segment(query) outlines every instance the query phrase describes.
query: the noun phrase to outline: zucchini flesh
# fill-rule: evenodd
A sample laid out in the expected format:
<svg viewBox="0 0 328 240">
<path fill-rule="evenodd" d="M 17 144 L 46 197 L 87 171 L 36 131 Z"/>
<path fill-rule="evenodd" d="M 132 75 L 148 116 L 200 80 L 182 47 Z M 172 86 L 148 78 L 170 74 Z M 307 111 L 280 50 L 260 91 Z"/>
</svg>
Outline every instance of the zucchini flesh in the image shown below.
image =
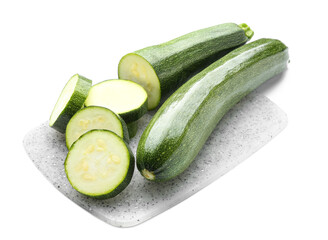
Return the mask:
<svg viewBox="0 0 328 240">
<path fill-rule="evenodd" d="M 153 68 L 149 62 L 144 58 L 140 55 L 132 53 L 123 57 L 119 65 L 119 78 L 124 79 L 128 79 L 138 83 L 138 84 L 142 85 L 147 92 L 148 98 L 148 109 L 152 109 L 156 107 L 160 101 L 161 95 L 160 82 Z"/>
<path fill-rule="evenodd" d="M 65 86 L 60 95 L 55 105 L 50 117 L 49 122 L 49 126 L 53 128 L 62 133 L 65 133 L 66 127 L 69 121 L 74 114 L 83 107 L 84 102 L 92 85 L 92 81 L 80 75 L 76 74 L 72 76 Z"/>
<path fill-rule="evenodd" d="M 137 150 L 137 165 L 138 169 L 145 178 L 156 181 L 162 181 L 170 179 L 182 173 L 190 164 L 196 156 L 219 121 L 229 109 L 235 105 L 242 98 L 261 84 L 285 69 L 288 61 L 288 50 L 286 46 L 278 40 L 270 39 L 261 39 L 245 45 L 231 52 L 196 75 L 181 87 L 172 95 L 168 99 L 161 107 L 152 119 L 141 137 Z"/>
<path fill-rule="evenodd" d="M 101 106 L 110 109 L 122 117 L 126 123 L 129 123 L 137 120 L 143 116 L 147 111 L 147 94 L 145 90 L 138 84 L 132 81 L 124 80 L 118 79 L 120 80 L 107 80 L 99 83 L 93 86 L 90 90 L 87 98 L 85 101 L 85 106 Z"/>
<path fill-rule="evenodd" d="M 65 161 L 65 171 L 68 179 L 73 188 L 85 195 L 92 197 L 103 199 L 113 197 L 115 196 L 125 189 L 131 180 L 134 169 L 134 158 L 132 153 L 127 144 L 116 134 L 108 130 L 91 130 L 83 135 L 75 142 L 73 144 L 69 151 Z"/>
<path fill-rule="evenodd" d="M 71 119 L 67 125 L 66 132 L 65 137 L 66 135 L 66 143 L 68 150 L 74 142 L 82 135 L 88 131 L 95 129 L 104 129 L 111 130 L 126 141 L 129 141 L 129 137 L 128 130 L 126 124 L 123 119 L 116 114 L 112 111 L 106 108 L 97 106 L 92 106 L 81 109 L 77 112 Z"/>
<path fill-rule="evenodd" d="M 162 44 L 151 46 L 123 56 L 118 67 L 118 76 L 122 79 L 128 79 L 136 82 L 143 86 L 148 94 L 148 109 L 154 109 L 160 102 L 161 96 L 166 94 L 176 89 L 191 76 L 203 69 L 233 49 L 247 42 L 253 35 L 253 31 L 245 24 L 238 25 L 233 23 L 226 23 L 193 32 L 182 36 Z"/>
</svg>

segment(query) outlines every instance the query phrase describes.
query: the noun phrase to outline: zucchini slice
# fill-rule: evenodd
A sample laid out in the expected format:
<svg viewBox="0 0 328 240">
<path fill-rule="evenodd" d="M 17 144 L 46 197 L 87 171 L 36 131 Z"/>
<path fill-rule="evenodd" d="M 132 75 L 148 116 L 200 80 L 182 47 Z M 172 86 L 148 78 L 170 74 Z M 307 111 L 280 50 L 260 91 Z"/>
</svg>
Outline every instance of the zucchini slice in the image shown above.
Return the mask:
<svg viewBox="0 0 328 240">
<path fill-rule="evenodd" d="M 115 196 L 125 189 L 130 182 L 134 171 L 134 157 L 130 149 L 121 137 L 109 130 L 98 130 L 92 130 L 81 136 L 78 140 L 74 142 L 69 151 L 65 161 L 65 171 L 68 179 L 73 188 L 83 194 L 92 197 L 102 199 L 110 198 Z"/>
<path fill-rule="evenodd" d="M 138 84 L 134 82 L 127 80 L 115 79 L 113 80 L 107 80 L 94 85 L 90 90 L 87 98 L 85 102 L 85 106 L 100 106 L 108 108 L 118 114 L 123 118 L 126 123 L 129 123 L 137 120 L 143 116 L 147 111 L 147 94 L 145 90 Z"/>
<path fill-rule="evenodd" d="M 138 130 L 138 121 L 133 121 L 135 122 L 128 123 L 127 126 L 130 138 L 133 138 L 136 134 Z"/>
<path fill-rule="evenodd" d="M 148 95 L 148 107 L 150 110 L 155 108 L 160 102 L 161 96 L 160 81 L 154 69 L 150 63 L 146 59 L 140 55 L 133 53 L 131 53 L 124 56 L 121 60 L 119 64 L 119 75 L 118 73 L 119 78 L 132 80 L 143 86 L 146 91 Z"/>
<path fill-rule="evenodd" d="M 248 25 L 244 23 L 239 25 L 232 23 L 226 23 L 192 32 L 169 41 L 158 45 L 147 47 L 129 54 L 123 56 L 118 65 L 118 74 L 119 78 L 135 81 L 144 87 L 148 94 L 148 109 L 150 110 L 155 108 L 159 105 L 161 97 L 175 90 L 189 78 L 232 50 L 246 43 L 253 36 L 253 32 Z"/>
<path fill-rule="evenodd" d="M 69 121 L 74 114 L 83 107 L 84 102 L 92 85 L 92 81 L 80 75 L 76 74 L 71 77 L 65 86 L 60 95 L 55 105 L 50 117 L 49 122 L 49 126 L 53 128 L 62 133 L 65 133 L 66 127 Z"/>
<path fill-rule="evenodd" d="M 91 106 L 82 109 L 77 112 L 71 119 L 67 125 L 66 132 L 66 143 L 68 150 L 74 142 L 82 135 L 88 131 L 95 129 L 104 129 L 111 130 L 126 141 L 129 142 L 129 135 L 127 126 L 123 119 L 119 116 L 109 109 L 103 107 L 95 106 Z"/>
</svg>

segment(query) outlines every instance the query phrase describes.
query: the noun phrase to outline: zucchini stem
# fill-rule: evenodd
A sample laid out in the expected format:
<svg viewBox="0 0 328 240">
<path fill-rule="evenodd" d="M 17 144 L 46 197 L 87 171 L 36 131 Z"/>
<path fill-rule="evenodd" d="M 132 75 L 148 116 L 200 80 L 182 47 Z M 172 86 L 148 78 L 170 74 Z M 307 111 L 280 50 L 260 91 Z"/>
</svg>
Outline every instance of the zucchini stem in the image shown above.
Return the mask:
<svg viewBox="0 0 328 240">
<path fill-rule="evenodd" d="M 254 33 L 252 29 L 245 23 L 241 23 L 243 24 L 239 24 L 239 28 L 240 27 L 244 30 L 245 34 L 248 38 L 249 40 L 253 37 Z"/>
</svg>

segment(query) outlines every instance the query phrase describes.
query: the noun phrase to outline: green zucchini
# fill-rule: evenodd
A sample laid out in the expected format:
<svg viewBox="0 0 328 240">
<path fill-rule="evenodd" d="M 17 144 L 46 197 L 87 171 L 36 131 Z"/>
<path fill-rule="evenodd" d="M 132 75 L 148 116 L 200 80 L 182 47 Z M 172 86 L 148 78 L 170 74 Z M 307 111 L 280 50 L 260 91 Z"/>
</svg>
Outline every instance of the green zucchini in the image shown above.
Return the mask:
<svg viewBox="0 0 328 240">
<path fill-rule="evenodd" d="M 64 165 L 67 178 L 74 189 L 83 194 L 92 197 L 102 199 L 110 198 L 115 196 L 125 189 L 130 182 L 134 171 L 134 158 L 130 149 L 123 139 L 114 133 L 108 130 L 90 130 L 73 143 L 67 155 Z"/>
<path fill-rule="evenodd" d="M 115 79 L 111 80 L 107 80 L 94 85 L 90 90 L 87 98 L 84 104 L 86 106 L 101 106 L 110 109 L 122 117 L 126 123 L 129 123 L 137 120 L 143 116 L 147 111 L 147 94 L 145 90 L 138 84 L 132 81 L 119 79 Z"/>
<path fill-rule="evenodd" d="M 143 176 L 149 180 L 162 181 L 170 179 L 183 172 L 190 164 L 196 156 L 219 121 L 223 117 L 225 113 L 246 95 L 264 82 L 282 71 L 286 68 L 288 59 L 288 50 L 286 46 L 278 40 L 270 39 L 261 39 L 240 47 L 234 50 L 193 77 L 183 85 L 165 102 L 154 116 L 144 131 L 137 148 L 137 167 Z"/>
<path fill-rule="evenodd" d="M 82 108 L 85 100 L 92 85 L 92 81 L 80 75 L 76 74 L 71 77 L 65 86 L 60 95 L 55 105 L 50 117 L 49 122 L 49 126 L 53 128 L 62 133 L 66 133 L 65 132 L 67 124 L 71 118 L 76 112 Z"/>
<path fill-rule="evenodd" d="M 127 126 L 130 138 L 133 138 L 136 134 L 138 130 L 138 121 L 133 121 L 135 122 L 131 122 L 127 124 Z"/>
<path fill-rule="evenodd" d="M 134 81 L 140 84 L 146 89 L 148 96 L 148 110 L 153 109 L 157 107 L 162 96 L 173 90 L 177 89 L 182 83 L 192 75 L 200 71 L 231 50 L 247 42 L 253 35 L 253 31 L 245 24 L 238 25 L 233 23 L 226 23 L 192 32 L 162 44 L 151 46 L 123 56 L 118 65 L 118 75 L 120 79 L 126 79 Z"/>
<path fill-rule="evenodd" d="M 107 108 L 96 106 L 90 106 L 80 110 L 72 117 L 67 125 L 66 132 L 65 137 L 66 135 L 66 143 L 68 150 L 72 144 L 82 135 L 88 131 L 95 129 L 105 129 L 110 130 L 117 134 L 117 135 L 121 137 L 127 142 L 129 141 L 129 135 L 128 130 L 126 124 L 122 118 L 109 109 Z"/>
</svg>

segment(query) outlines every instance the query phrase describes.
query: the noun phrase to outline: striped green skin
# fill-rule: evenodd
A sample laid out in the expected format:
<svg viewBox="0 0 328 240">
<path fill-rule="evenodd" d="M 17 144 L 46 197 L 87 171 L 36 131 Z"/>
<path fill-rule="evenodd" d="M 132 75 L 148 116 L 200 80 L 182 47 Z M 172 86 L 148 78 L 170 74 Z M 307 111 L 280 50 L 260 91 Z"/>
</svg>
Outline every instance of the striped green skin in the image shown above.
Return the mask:
<svg viewBox="0 0 328 240">
<path fill-rule="evenodd" d="M 67 124 L 74 114 L 83 107 L 85 99 L 86 99 L 89 91 L 92 85 L 92 81 L 80 75 L 76 74 L 72 77 L 72 78 L 77 75 L 78 77 L 78 81 L 74 90 L 74 92 L 70 98 L 70 99 L 66 106 L 62 111 L 56 120 L 52 125 L 48 125 L 53 128 L 62 133 L 65 133 Z"/>
<path fill-rule="evenodd" d="M 217 124 L 227 111 L 237 103 L 246 95 L 264 82 L 282 71 L 286 68 L 288 59 L 288 50 L 286 46 L 278 40 L 270 39 L 260 39 L 236 49 L 214 63 L 192 78 L 182 86 L 165 102 L 152 119 L 141 137 L 137 150 L 137 168 L 145 177 L 151 180 L 160 181 L 168 180 L 182 173 L 190 164 L 196 156 Z"/>
<path fill-rule="evenodd" d="M 89 131 L 81 136 L 78 140 L 73 143 L 66 157 L 64 164 L 66 176 L 67 176 L 69 181 L 73 188 L 82 194 L 86 196 L 98 199 L 105 199 L 112 198 L 116 196 L 120 193 L 128 186 L 131 181 L 134 172 L 135 164 L 135 159 L 132 151 L 128 144 L 120 137 L 116 134 L 114 132 L 107 130 L 95 129 Z M 129 166 L 124 179 L 120 182 L 118 186 L 114 189 L 109 192 L 99 195 L 92 195 L 86 194 L 81 191 L 70 181 L 66 166 L 68 160 L 70 156 L 70 153 L 78 143 L 79 139 L 88 137 L 89 136 L 93 134 L 95 132 L 107 132 L 105 133 L 116 135 L 120 140 L 126 146 L 126 150 L 128 151 L 130 159 L 129 160 Z"/>
<path fill-rule="evenodd" d="M 162 96 L 176 89 L 190 77 L 206 67 L 235 48 L 244 44 L 252 37 L 253 33 L 247 25 L 245 24 L 238 25 L 234 23 L 226 23 L 192 32 L 162 44 L 152 46 L 133 52 L 142 57 L 147 61 L 148 61 L 155 71 L 160 83 L 161 94 Z"/>
</svg>

